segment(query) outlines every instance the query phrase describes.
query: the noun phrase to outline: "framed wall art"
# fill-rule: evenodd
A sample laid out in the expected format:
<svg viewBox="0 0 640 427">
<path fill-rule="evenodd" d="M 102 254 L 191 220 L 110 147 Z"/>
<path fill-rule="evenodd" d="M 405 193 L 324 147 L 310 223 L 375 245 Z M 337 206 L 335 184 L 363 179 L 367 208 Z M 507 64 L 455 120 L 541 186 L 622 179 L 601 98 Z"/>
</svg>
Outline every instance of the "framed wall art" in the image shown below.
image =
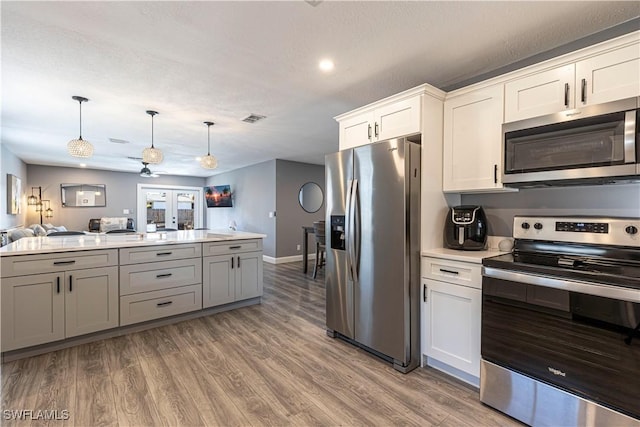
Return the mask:
<svg viewBox="0 0 640 427">
<path fill-rule="evenodd" d="M 12 215 L 16 215 L 21 213 L 21 179 L 13 174 L 7 174 L 7 213 Z"/>
</svg>

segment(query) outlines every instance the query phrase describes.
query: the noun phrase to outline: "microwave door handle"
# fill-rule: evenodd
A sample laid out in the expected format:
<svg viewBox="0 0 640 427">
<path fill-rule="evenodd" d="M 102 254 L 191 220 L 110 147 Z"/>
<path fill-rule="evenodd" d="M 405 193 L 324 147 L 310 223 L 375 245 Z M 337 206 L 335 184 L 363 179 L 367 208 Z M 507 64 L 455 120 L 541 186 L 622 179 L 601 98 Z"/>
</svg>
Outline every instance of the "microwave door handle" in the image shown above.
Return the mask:
<svg viewBox="0 0 640 427">
<path fill-rule="evenodd" d="M 636 163 L 636 144 L 638 144 L 638 141 L 636 141 L 636 113 L 635 109 L 630 111 L 626 111 L 625 115 L 624 134 L 624 155 L 625 163 Z"/>
</svg>

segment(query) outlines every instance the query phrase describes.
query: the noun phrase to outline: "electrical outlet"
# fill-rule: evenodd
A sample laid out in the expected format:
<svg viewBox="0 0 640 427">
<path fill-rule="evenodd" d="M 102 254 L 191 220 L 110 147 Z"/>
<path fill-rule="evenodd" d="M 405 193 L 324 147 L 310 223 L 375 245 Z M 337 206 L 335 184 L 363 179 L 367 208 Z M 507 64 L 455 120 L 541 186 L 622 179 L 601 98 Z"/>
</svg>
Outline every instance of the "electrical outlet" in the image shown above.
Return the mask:
<svg viewBox="0 0 640 427">
<path fill-rule="evenodd" d="M 298 244 L 297 247 L 297 251 L 300 251 L 301 249 L 301 245 Z"/>
<path fill-rule="evenodd" d="M 126 215 L 131 213 L 130 210 L 131 209 L 123 209 L 123 214 L 124 214 Z"/>
</svg>

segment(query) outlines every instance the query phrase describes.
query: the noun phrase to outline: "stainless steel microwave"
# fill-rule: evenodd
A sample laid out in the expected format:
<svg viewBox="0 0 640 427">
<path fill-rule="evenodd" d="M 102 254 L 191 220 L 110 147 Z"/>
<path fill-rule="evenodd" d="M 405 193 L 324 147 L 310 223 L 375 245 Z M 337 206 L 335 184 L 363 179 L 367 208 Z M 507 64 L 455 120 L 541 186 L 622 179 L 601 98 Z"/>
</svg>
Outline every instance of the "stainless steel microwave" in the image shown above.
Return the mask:
<svg viewBox="0 0 640 427">
<path fill-rule="evenodd" d="M 638 124 L 639 118 L 640 96 L 622 100 L 504 124 L 503 129 L 503 171 L 502 180 L 505 185 L 517 187 L 560 185 L 582 183 L 603 183 L 619 181 L 640 181 L 640 148 Z"/>
</svg>

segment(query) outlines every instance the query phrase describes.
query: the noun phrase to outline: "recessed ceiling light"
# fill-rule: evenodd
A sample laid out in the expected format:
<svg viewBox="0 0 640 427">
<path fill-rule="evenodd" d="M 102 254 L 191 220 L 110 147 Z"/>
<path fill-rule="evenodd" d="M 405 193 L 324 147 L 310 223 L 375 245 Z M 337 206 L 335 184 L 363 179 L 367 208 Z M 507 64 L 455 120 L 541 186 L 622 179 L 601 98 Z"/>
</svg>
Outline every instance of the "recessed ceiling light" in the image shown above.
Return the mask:
<svg viewBox="0 0 640 427">
<path fill-rule="evenodd" d="M 81 163 L 78 165 L 82 168 L 85 168 L 87 165 L 85 163 Z"/>
<path fill-rule="evenodd" d="M 319 69 L 325 72 L 329 72 L 333 70 L 334 68 L 334 63 L 332 60 L 328 59 L 324 59 L 319 62 Z"/>
</svg>

